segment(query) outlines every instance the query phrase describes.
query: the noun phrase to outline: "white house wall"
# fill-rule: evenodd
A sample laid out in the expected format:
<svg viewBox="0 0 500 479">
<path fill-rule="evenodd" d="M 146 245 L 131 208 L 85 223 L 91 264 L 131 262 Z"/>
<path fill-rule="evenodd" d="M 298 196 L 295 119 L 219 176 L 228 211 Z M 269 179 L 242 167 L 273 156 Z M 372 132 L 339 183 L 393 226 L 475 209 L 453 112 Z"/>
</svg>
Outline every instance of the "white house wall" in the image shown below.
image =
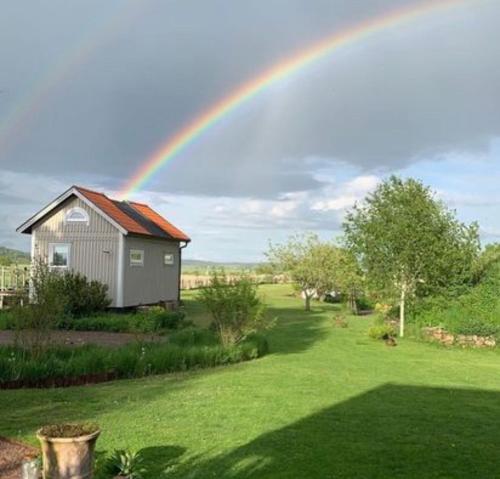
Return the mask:
<svg viewBox="0 0 500 479">
<path fill-rule="evenodd" d="M 124 248 L 124 307 L 145 304 L 151 304 L 161 301 L 174 301 L 178 300 L 179 262 L 179 243 L 175 241 L 169 241 L 126 236 Z M 130 249 L 144 251 L 144 266 L 130 266 Z M 174 265 L 164 265 L 164 253 L 170 253 L 174 255 Z"/>
<path fill-rule="evenodd" d="M 121 233 L 98 213 L 78 198 L 72 197 L 65 202 L 44 218 L 44 221 L 34 226 L 32 232 L 34 236 L 33 252 L 35 258 L 48 259 L 49 243 L 67 243 L 71 245 L 70 254 L 70 268 L 85 275 L 90 280 L 96 280 L 108 285 L 108 294 L 112 302 L 112 306 L 116 306 L 117 288 L 117 273 L 119 237 Z M 64 221 L 66 212 L 74 207 L 79 207 L 85 210 L 89 216 L 89 223 L 74 223 L 68 224 Z"/>
</svg>

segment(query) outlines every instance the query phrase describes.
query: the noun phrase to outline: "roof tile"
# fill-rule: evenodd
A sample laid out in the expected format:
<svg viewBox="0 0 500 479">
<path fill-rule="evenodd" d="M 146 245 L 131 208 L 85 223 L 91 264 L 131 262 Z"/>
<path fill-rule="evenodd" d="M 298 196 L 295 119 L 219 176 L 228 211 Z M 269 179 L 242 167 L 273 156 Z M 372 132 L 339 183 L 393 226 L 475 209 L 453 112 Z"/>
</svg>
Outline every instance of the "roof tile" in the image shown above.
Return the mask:
<svg viewBox="0 0 500 479">
<path fill-rule="evenodd" d="M 124 203 L 130 205 L 140 216 L 135 220 L 133 216 L 126 213 L 127 208 L 121 208 L 117 206 L 118 202 L 109 198 L 102 193 L 90 190 L 79 186 L 74 187 L 92 203 L 128 232 L 131 233 L 164 238 L 164 236 L 159 236 L 159 231 L 152 227 L 155 225 L 173 239 L 180 241 L 190 241 L 189 237 L 148 206 L 148 205 L 134 202 Z M 146 220 L 139 222 L 141 215 Z M 148 222 L 152 226 L 147 229 Z"/>
</svg>

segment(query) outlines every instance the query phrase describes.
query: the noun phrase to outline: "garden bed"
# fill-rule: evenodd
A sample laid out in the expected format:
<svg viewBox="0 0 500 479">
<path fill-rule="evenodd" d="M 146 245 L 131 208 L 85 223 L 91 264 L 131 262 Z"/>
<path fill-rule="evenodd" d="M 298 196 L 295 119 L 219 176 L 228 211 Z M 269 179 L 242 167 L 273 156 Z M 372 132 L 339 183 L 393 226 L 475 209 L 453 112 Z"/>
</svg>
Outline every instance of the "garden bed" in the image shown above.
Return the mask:
<svg viewBox="0 0 500 479">
<path fill-rule="evenodd" d="M 115 333 L 96 331 L 64 331 L 59 330 L 51 332 L 51 342 L 55 345 L 74 347 L 89 345 L 93 345 L 109 347 L 120 347 L 135 342 L 159 342 L 167 340 L 167 336 L 155 334 L 149 334 L 139 333 L 135 334 L 129 333 Z M 0 346 L 7 346 L 15 344 L 16 333 L 13 331 L 0 331 Z"/>
<path fill-rule="evenodd" d="M 143 343 L 128 344 L 119 348 L 108 348 L 91 345 L 73 348 L 67 346 L 51 347 L 36 355 L 16 347 L 0 347 L 0 389 L 58 387 L 95 383 L 117 379 L 141 377 L 200 368 L 207 368 L 250 360 L 264 355 L 267 351 L 267 341 L 259 336 L 254 336 L 236 345 L 224 346 L 220 344 L 214 334 L 206 330 L 187 329 L 171 335 L 168 342 Z"/>
</svg>

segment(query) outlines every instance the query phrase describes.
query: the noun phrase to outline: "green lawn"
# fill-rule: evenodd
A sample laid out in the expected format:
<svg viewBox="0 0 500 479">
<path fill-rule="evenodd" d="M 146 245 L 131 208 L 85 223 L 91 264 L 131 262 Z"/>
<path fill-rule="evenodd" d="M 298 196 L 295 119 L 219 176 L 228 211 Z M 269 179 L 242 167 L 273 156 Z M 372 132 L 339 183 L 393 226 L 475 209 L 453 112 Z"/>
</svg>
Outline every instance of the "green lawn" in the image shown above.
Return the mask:
<svg viewBox="0 0 500 479">
<path fill-rule="evenodd" d="M 146 478 L 305 478 L 479 478 L 500 478 L 500 354 L 496 351 L 448 349 L 407 340 L 392 348 L 368 339 L 366 333 L 372 318 L 349 318 L 349 329 L 333 328 L 331 320 L 338 305 L 315 305 L 313 313 L 303 313 L 299 300 L 291 296 L 288 286 L 268 286 L 261 288 L 279 321 L 268 335 L 272 353 L 261 359 L 224 368 L 68 389 L 0 391 L 0 434 L 34 442 L 33 432 L 42 424 L 59 421 L 90 420 L 98 422 L 104 431 L 97 445 L 100 452 L 126 447 L 143 452 L 149 472 Z M 203 313 L 190 294 L 186 294 L 188 315 L 203 321 Z"/>
</svg>

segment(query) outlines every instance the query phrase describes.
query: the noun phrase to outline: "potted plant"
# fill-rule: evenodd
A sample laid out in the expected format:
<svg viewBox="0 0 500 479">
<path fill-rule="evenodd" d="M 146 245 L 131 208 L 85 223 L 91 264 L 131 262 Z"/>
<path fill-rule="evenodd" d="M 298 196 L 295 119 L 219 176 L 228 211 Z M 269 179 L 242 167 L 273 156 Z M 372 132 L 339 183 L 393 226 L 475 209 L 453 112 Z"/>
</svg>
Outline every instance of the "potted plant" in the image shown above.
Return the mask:
<svg viewBox="0 0 500 479">
<path fill-rule="evenodd" d="M 37 432 L 37 436 L 41 443 L 43 462 L 43 477 L 46 479 L 91 479 L 93 476 L 93 468 L 95 444 L 101 431 L 96 424 L 61 424 L 55 425 L 44 426 Z"/>
<path fill-rule="evenodd" d="M 138 452 L 134 452 L 122 450 L 117 450 L 110 459 L 108 465 L 108 472 L 112 475 L 114 479 L 142 479 L 145 470 L 142 466 L 142 457 Z"/>
</svg>

